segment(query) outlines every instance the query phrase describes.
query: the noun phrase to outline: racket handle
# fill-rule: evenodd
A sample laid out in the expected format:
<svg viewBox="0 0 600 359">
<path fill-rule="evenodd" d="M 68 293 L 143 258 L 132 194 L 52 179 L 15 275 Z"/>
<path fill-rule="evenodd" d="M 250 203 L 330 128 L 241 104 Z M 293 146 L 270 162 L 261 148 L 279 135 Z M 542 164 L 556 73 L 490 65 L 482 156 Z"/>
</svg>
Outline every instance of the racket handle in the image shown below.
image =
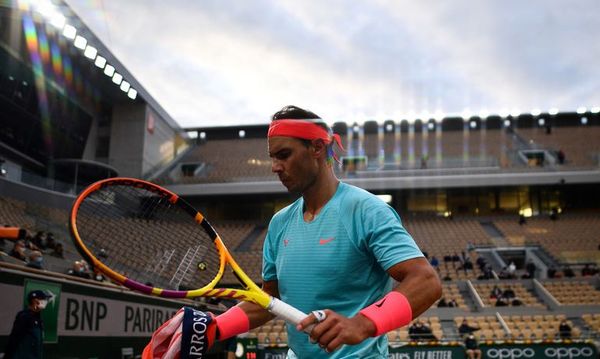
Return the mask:
<svg viewBox="0 0 600 359">
<path fill-rule="evenodd" d="M 267 309 L 272 313 L 280 317 L 289 323 L 296 325 L 300 323 L 303 319 L 307 317 L 308 315 L 301 311 L 275 297 L 271 297 L 271 301 Z M 311 325 L 303 330 L 309 335 L 315 325 Z"/>
</svg>

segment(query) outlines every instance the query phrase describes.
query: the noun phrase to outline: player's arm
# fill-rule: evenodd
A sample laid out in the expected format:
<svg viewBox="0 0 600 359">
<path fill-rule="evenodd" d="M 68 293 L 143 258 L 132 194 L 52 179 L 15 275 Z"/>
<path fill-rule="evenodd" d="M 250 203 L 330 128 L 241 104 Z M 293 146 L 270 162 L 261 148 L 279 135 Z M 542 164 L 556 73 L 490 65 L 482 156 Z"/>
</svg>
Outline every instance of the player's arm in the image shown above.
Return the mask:
<svg viewBox="0 0 600 359">
<path fill-rule="evenodd" d="M 297 326 L 300 331 L 312 324 L 316 324 L 310 335 L 312 339 L 317 341 L 319 345 L 329 352 L 334 351 L 344 344 L 358 344 L 369 337 L 382 335 L 391 330 L 408 324 L 413 319 L 429 308 L 441 295 L 441 285 L 436 272 L 424 258 L 414 258 L 394 265 L 387 271 L 399 284 L 381 300 L 362 310 L 352 318 L 347 318 L 330 310 L 325 310 L 327 316 L 324 321 L 318 322 L 312 313 Z"/>
</svg>

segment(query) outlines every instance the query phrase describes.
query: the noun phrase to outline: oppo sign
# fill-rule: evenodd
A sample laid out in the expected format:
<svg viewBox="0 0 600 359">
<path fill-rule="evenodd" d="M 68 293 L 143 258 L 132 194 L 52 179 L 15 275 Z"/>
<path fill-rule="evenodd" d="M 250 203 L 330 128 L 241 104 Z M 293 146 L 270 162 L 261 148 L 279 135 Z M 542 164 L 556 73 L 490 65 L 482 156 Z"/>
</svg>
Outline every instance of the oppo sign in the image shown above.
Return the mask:
<svg viewBox="0 0 600 359">
<path fill-rule="evenodd" d="M 588 347 L 584 347 L 580 348 L 576 347 L 553 347 L 544 349 L 544 357 L 547 358 L 566 359 L 585 358 L 591 358 L 594 353 L 592 349 Z M 534 358 L 536 354 L 535 348 L 491 348 L 486 351 L 486 356 L 490 358 L 499 359 L 519 359 Z"/>
</svg>

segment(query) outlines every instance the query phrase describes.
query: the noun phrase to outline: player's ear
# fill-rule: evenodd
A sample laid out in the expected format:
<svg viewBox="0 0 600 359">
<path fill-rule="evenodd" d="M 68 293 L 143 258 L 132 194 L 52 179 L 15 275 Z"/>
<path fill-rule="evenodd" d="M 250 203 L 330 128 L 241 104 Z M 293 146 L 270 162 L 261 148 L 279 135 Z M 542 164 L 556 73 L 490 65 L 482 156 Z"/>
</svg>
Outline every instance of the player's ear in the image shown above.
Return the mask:
<svg viewBox="0 0 600 359">
<path fill-rule="evenodd" d="M 315 139 L 311 141 L 312 146 L 315 159 L 316 158 L 318 158 L 323 155 L 327 156 L 327 146 L 322 139 Z"/>
</svg>

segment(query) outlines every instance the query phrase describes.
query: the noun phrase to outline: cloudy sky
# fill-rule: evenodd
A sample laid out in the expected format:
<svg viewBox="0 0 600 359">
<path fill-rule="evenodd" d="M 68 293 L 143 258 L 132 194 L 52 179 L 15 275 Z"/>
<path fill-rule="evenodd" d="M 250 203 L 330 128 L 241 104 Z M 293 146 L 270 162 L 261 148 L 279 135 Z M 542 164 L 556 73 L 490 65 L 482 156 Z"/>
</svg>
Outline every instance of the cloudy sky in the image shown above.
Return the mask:
<svg viewBox="0 0 600 359">
<path fill-rule="evenodd" d="M 331 122 L 430 116 L 434 114 L 529 112 L 533 109 L 573 111 L 582 106 L 589 108 L 600 104 L 600 0 L 470 0 L 380 0 L 362 1 L 340 0 L 262 0 L 246 1 L 224 0 L 126 0 L 66 0 L 72 8 L 148 91 L 182 127 L 268 123 L 270 115 L 285 105 L 293 104 L 312 110 Z"/>
</svg>

